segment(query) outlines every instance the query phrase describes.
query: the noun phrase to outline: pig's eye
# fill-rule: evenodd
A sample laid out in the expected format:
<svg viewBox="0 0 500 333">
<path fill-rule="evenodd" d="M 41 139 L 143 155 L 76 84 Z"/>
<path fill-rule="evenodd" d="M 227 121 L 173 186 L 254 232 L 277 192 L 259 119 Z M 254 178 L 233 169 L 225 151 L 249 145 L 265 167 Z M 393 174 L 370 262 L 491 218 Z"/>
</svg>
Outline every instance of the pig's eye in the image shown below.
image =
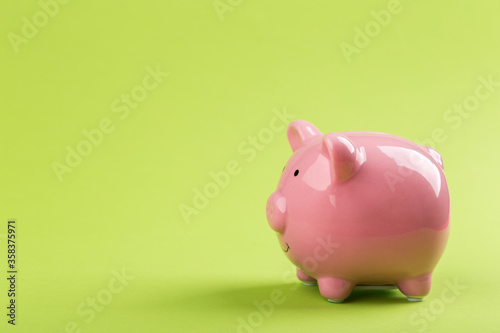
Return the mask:
<svg viewBox="0 0 500 333">
<path fill-rule="evenodd" d="M 283 167 L 282 174 L 285 169 L 286 167 L 286 165 Z"/>
<path fill-rule="evenodd" d="M 295 178 L 299 173 L 299 170 L 297 170 L 299 169 L 295 170 L 294 174 Z"/>
</svg>

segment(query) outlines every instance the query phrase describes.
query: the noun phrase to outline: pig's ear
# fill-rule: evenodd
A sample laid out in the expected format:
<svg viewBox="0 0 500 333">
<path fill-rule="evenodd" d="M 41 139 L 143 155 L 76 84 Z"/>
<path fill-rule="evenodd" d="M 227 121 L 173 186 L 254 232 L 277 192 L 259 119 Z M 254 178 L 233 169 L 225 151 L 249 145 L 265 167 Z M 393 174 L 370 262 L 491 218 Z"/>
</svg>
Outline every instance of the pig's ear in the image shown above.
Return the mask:
<svg viewBox="0 0 500 333">
<path fill-rule="evenodd" d="M 366 158 L 365 159 L 364 149 L 360 150 L 353 143 L 353 142 L 343 135 L 334 133 L 328 133 L 323 138 L 321 146 L 321 149 L 325 155 L 329 158 L 332 164 L 332 170 L 333 180 L 336 182 L 342 182 L 347 180 L 354 176 L 364 162 Z"/>
<path fill-rule="evenodd" d="M 308 122 L 301 120 L 297 120 L 290 123 L 287 130 L 287 135 L 289 143 L 291 147 L 294 152 L 306 143 L 312 139 L 322 135 L 322 134 L 315 126 Z"/>
</svg>

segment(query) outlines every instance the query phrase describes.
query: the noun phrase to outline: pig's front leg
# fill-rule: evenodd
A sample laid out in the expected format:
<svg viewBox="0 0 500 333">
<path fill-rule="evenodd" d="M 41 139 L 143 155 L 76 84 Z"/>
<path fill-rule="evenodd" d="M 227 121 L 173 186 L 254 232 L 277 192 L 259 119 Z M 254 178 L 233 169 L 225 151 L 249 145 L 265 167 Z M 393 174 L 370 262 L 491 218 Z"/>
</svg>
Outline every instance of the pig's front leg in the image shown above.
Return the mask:
<svg viewBox="0 0 500 333">
<path fill-rule="evenodd" d="M 355 283 L 347 280 L 335 277 L 327 276 L 322 276 L 318 278 L 319 288 L 321 295 L 327 298 L 329 302 L 336 303 L 340 303 L 344 301 L 351 293 L 355 285 Z"/>
<path fill-rule="evenodd" d="M 298 267 L 297 270 L 297 276 L 300 281 L 302 281 L 303 284 L 307 286 L 313 286 L 317 285 L 317 280 L 314 278 L 305 273 L 301 270 Z"/>
</svg>

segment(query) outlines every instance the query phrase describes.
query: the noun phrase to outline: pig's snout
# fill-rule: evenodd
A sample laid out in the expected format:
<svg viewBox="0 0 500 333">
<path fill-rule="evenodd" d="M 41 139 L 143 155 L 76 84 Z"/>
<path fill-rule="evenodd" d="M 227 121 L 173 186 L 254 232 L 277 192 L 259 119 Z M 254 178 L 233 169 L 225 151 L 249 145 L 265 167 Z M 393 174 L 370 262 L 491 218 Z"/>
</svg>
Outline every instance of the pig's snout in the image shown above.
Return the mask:
<svg viewBox="0 0 500 333">
<path fill-rule="evenodd" d="M 281 233 L 284 231 L 286 214 L 286 198 L 277 192 L 274 192 L 269 198 L 267 202 L 266 213 L 268 222 L 271 228 L 276 231 Z"/>
</svg>

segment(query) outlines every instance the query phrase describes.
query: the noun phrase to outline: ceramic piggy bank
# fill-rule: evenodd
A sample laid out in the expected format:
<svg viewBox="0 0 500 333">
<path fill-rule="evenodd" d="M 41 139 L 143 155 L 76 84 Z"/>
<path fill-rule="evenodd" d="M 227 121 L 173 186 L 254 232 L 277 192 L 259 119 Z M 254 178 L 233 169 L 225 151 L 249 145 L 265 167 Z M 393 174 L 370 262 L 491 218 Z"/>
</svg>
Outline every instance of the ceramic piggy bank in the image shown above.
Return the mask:
<svg viewBox="0 0 500 333">
<path fill-rule="evenodd" d="M 419 301 L 430 292 L 432 273 L 445 248 L 449 232 L 449 194 L 441 157 L 437 151 L 396 136 L 375 132 L 348 132 L 323 134 L 312 124 L 301 120 L 290 123 L 287 132 L 288 140 L 293 152 L 283 171 L 276 190 L 268 199 L 266 212 L 269 225 L 277 234 L 279 242 L 285 254 L 297 268 L 297 278 L 307 284 L 318 284 L 320 293 L 331 302 L 341 302 L 348 297 L 355 286 L 366 285 L 378 287 L 395 286 L 411 301 Z"/>
</svg>

